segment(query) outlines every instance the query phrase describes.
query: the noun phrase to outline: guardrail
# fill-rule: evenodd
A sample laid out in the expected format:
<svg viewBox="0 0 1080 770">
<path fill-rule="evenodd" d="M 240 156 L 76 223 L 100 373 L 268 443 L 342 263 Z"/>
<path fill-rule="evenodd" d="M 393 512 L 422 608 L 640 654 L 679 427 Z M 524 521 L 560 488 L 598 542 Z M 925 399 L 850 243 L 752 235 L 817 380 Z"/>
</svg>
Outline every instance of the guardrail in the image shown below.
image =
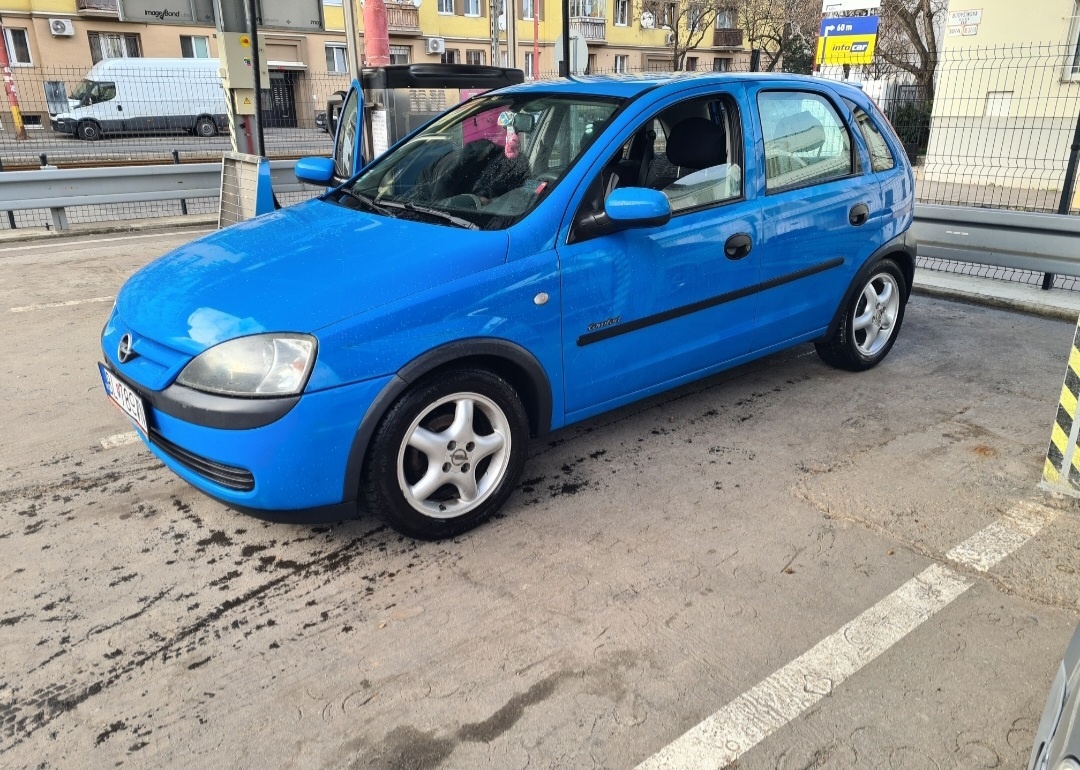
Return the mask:
<svg viewBox="0 0 1080 770">
<path fill-rule="evenodd" d="M 67 169 L 49 169 L 0 173 L 0 211 L 49 209 L 55 230 L 69 230 L 66 208 L 72 206 L 87 206 L 217 197 L 221 188 L 221 162 L 187 164 Z M 305 187 L 293 176 L 294 160 L 270 161 L 274 192 L 284 193 L 302 191 Z"/>
<path fill-rule="evenodd" d="M 1004 210 L 923 204 L 916 204 L 913 231 L 918 241 L 918 256 L 975 263 L 1044 273 L 1043 288 L 1051 288 L 1054 274 L 1080 276 L 1080 217 Z"/>
</svg>

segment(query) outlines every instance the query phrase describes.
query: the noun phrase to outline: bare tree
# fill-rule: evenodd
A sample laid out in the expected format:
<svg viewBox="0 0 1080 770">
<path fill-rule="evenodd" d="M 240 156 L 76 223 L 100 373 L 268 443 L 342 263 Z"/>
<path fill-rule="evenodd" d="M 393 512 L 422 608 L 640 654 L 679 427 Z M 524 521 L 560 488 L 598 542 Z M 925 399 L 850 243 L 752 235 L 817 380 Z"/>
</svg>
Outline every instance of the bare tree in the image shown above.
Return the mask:
<svg viewBox="0 0 1080 770">
<path fill-rule="evenodd" d="M 655 27 L 668 30 L 674 70 L 682 70 L 688 52 L 698 47 L 712 31 L 718 15 L 723 12 L 732 9 L 733 0 L 641 0 L 641 15 L 644 20 L 651 18 Z"/>
<path fill-rule="evenodd" d="M 766 71 L 773 71 L 780 67 L 784 55 L 798 42 L 812 41 L 816 35 L 821 17 L 821 0 L 740 0 L 738 7 L 739 23 L 744 33 L 746 41 L 752 50 L 760 50 L 762 59 L 761 68 Z"/>
<path fill-rule="evenodd" d="M 903 71 L 912 75 L 917 85 L 921 86 L 927 101 L 933 100 L 934 91 L 934 79 L 939 57 L 938 38 L 944 15 L 947 11 L 948 0 L 883 0 L 880 13 L 881 19 L 875 57 L 894 71 Z"/>
</svg>

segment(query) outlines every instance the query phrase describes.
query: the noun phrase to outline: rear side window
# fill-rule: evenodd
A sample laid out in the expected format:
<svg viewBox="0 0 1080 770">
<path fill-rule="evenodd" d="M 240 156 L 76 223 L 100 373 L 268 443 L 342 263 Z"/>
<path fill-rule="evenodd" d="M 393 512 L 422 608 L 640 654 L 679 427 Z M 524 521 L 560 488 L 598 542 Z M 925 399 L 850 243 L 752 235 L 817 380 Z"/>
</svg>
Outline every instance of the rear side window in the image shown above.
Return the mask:
<svg viewBox="0 0 1080 770">
<path fill-rule="evenodd" d="M 878 172 L 893 169 L 896 165 L 895 160 L 877 124 L 870 115 L 857 105 L 852 102 L 847 102 L 852 111 L 853 116 L 870 154 L 872 170 Z"/>
<path fill-rule="evenodd" d="M 820 183 L 851 175 L 854 171 L 851 137 L 832 104 L 825 98 L 815 93 L 791 91 L 766 91 L 758 94 L 758 103 L 764 142 L 767 191 L 771 192 L 782 189 Z"/>
</svg>

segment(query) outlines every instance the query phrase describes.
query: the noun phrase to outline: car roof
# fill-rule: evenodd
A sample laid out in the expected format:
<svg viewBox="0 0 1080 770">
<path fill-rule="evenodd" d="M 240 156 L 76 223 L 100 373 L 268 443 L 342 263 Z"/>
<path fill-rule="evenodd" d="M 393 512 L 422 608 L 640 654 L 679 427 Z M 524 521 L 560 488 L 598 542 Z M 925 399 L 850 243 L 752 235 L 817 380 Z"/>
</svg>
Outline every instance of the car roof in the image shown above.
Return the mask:
<svg viewBox="0 0 1080 770">
<path fill-rule="evenodd" d="M 722 73 L 707 71 L 703 72 L 650 72 L 635 74 L 605 75 L 589 75 L 530 82 L 502 89 L 501 92 L 524 92 L 565 93 L 632 98 L 651 90 L 659 88 L 674 90 L 712 83 L 719 85 L 740 82 L 801 81 L 831 87 L 844 86 L 845 90 L 859 91 L 836 81 L 808 76 L 785 73 Z"/>
</svg>

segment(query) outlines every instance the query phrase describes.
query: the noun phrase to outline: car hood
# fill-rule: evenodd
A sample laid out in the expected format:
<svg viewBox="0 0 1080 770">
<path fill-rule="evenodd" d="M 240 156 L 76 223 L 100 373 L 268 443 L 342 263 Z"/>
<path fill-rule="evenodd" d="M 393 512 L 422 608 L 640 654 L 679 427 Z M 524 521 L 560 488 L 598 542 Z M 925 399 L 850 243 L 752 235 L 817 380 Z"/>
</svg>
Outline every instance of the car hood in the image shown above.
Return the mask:
<svg viewBox="0 0 1080 770">
<path fill-rule="evenodd" d="M 248 221 L 191 242 L 142 268 L 126 282 L 117 299 L 117 309 L 125 324 L 139 334 L 192 356 L 226 339 L 267 331 L 310 332 L 379 306 L 503 263 L 507 257 L 508 235 L 503 231 L 476 231 L 367 214 L 315 199 Z"/>
</svg>

